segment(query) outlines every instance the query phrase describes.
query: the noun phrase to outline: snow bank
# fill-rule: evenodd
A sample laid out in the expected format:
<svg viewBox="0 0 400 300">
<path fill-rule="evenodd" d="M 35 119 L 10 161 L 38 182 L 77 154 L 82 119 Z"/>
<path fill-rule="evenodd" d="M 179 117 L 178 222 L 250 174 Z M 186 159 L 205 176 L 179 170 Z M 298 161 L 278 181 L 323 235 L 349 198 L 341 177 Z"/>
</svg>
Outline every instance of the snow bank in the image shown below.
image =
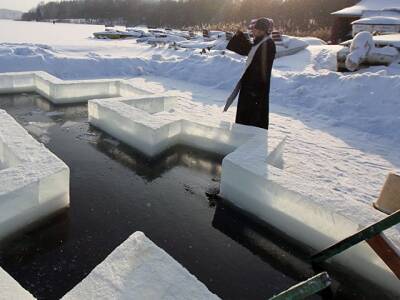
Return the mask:
<svg viewBox="0 0 400 300">
<path fill-rule="evenodd" d="M 61 209 L 69 206 L 69 168 L 59 159 L 35 140 L 11 117 L 4 111 L 0 109 L 0 159 L 1 163 L 4 167 L 0 172 L 0 239 L 4 238 L 20 229 L 45 217 Z"/>
<path fill-rule="evenodd" d="M 272 79 L 272 102 L 310 115 L 313 119 L 318 118 L 323 118 L 328 126 L 351 128 L 368 134 L 372 134 L 395 141 L 400 142 L 400 136 L 395 128 L 400 128 L 400 121 L 398 114 L 400 106 L 400 75 L 392 75 L 388 69 L 379 68 L 369 73 L 368 69 L 350 74 L 343 74 L 332 72 L 327 72 L 318 74 L 306 73 L 285 73 Z"/>
<path fill-rule="evenodd" d="M 31 300 L 35 299 L 32 295 L 21 286 L 9 275 L 1 268 L 0 269 L 0 299 L 5 300 L 13 299 L 20 300 Z"/>
<path fill-rule="evenodd" d="M 99 265 L 80 283 L 62 299 L 66 300 L 81 299 L 142 299 L 155 300 L 162 299 L 166 300 L 207 299 L 220 299 L 210 292 L 205 285 L 200 282 L 183 267 L 165 252 L 159 248 L 141 232 L 136 232 L 115 250 Z"/>
<path fill-rule="evenodd" d="M 355 128 L 363 132 L 376 134 L 400 141 L 396 131 L 386 129 L 398 126 L 400 68 L 394 66 L 363 70 L 353 74 L 336 73 L 336 53 L 342 47 L 321 45 L 323 46 L 312 46 L 294 55 L 280 58 L 275 61 L 271 88 L 271 103 L 287 107 L 315 116 L 319 116 L 335 126 Z M 202 55 L 195 51 L 175 50 L 164 48 L 152 48 L 148 46 L 135 44 L 128 48 L 125 40 L 122 44 L 117 48 L 113 42 L 100 46 L 96 44 L 97 49 L 88 48 L 84 45 L 74 49 L 56 48 L 52 46 L 20 44 L 0 44 L 0 71 L 14 71 L 43 70 L 62 79 L 74 80 L 84 78 L 111 78 L 154 75 L 181 80 L 223 90 L 227 95 L 234 86 L 242 70 L 245 61 L 243 57 L 227 52 L 223 56 L 218 50 Z M 380 37 L 389 39 L 389 35 Z"/>
</svg>

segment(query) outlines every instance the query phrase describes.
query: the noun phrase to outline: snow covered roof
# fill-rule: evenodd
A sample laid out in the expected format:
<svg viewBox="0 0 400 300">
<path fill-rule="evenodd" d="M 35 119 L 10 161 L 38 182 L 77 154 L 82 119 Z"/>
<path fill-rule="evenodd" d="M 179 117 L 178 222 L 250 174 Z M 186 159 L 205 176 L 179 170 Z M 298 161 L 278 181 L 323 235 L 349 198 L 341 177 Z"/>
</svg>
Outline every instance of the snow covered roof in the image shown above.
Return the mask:
<svg viewBox="0 0 400 300">
<path fill-rule="evenodd" d="M 398 34 L 390 34 L 384 35 L 374 36 L 374 42 L 379 45 L 382 46 L 392 46 L 397 48 L 400 49 L 400 33 Z"/>
<path fill-rule="evenodd" d="M 396 9 L 385 9 L 383 10 L 378 11 L 376 10 L 367 10 L 363 11 L 362 16 L 362 18 L 373 17 L 378 16 L 393 17 L 400 18 L 400 10 Z"/>
<path fill-rule="evenodd" d="M 373 16 L 375 17 L 362 18 L 351 23 L 353 24 L 357 24 L 376 25 L 400 25 L 400 18 L 391 17 L 379 16 Z"/>
<path fill-rule="evenodd" d="M 353 6 L 342 9 L 331 14 L 338 16 L 357 17 L 358 17 L 362 15 L 364 10 L 375 10 L 379 11 L 387 9 L 395 9 L 400 10 L 400 0 L 361 0 L 359 3 Z"/>
</svg>

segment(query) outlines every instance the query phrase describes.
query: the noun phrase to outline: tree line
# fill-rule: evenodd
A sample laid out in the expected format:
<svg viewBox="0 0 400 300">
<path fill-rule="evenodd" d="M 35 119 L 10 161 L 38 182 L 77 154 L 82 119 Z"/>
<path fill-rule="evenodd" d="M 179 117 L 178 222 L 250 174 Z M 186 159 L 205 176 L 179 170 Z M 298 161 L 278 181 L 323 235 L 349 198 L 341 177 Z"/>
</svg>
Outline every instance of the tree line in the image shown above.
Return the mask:
<svg viewBox="0 0 400 300">
<path fill-rule="evenodd" d="M 76 19 L 97 20 L 104 23 L 118 20 L 126 25 L 132 26 L 134 25 L 165 26 L 177 28 L 196 26 L 204 26 L 209 24 L 238 23 L 243 23 L 258 17 L 265 16 L 273 18 L 277 26 L 284 30 L 313 30 L 330 26 L 332 22 L 330 12 L 355 4 L 358 0 L 231 0 L 110 0 L 66 0 L 59 2 L 41 3 L 22 16 L 22 20 L 45 20 Z"/>
</svg>

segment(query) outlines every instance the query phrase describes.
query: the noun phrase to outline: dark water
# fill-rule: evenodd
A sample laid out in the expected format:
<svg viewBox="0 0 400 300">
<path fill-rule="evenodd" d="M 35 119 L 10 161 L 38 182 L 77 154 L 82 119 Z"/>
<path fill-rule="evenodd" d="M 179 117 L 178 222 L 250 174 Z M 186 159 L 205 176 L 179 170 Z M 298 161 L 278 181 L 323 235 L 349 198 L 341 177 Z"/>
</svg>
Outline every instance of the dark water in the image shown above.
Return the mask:
<svg viewBox="0 0 400 300">
<path fill-rule="evenodd" d="M 0 106 L 12 115 L 39 140 L 66 163 L 71 168 L 71 207 L 39 225 L 3 244 L 0 251 L 0 265 L 36 297 L 40 299 L 58 299 L 80 282 L 87 274 L 135 231 L 142 231 L 160 247 L 166 251 L 223 299 L 265 299 L 313 275 L 313 271 L 298 252 L 277 233 L 270 229 L 256 224 L 246 217 L 219 202 L 209 201 L 205 192 L 217 188 L 220 174 L 222 157 L 184 147 L 175 147 L 153 160 L 149 160 L 133 150 L 88 125 L 86 105 L 54 107 L 37 95 L 0 96 Z M 331 292 L 312 299 L 365 299 L 364 295 L 354 289 L 350 292 L 337 283 Z"/>
</svg>

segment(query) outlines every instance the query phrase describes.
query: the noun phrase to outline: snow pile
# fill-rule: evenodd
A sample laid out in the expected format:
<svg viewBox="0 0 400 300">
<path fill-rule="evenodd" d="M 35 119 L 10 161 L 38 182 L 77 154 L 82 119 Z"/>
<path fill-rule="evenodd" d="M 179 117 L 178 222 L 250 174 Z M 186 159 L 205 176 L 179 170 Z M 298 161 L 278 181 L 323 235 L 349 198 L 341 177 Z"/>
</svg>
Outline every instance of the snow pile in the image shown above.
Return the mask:
<svg viewBox="0 0 400 300">
<path fill-rule="evenodd" d="M 343 75 L 336 73 L 328 73 L 319 75 L 305 74 L 295 74 L 274 79 L 272 84 L 273 88 L 272 94 L 279 104 L 307 114 L 313 118 L 322 118 L 328 124 L 335 127 L 343 127 L 357 129 L 365 133 L 388 138 L 400 143 L 400 137 L 396 128 L 400 128 L 400 119 L 398 114 L 400 107 L 400 75 L 391 75 L 382 70 L 378 72 L 367 72 L 359 74 Z"/>
<path fill-rule="evenodd" d="M 162 299 L 166 300 L 207 299 L 220 299 L 213 294 L 200 282 L 183 267 L 165 252 L 159 248 L 141 232 L 136 232 L 115 250 L 99 265 L 80 283 L 62 299 L 66 300 L 81 299 L 142 299 L 155 300 Z"/>
<path fill-rule="evenodd" d="M 0 109 L 0 159 L 1 163 L 5 168 L 0 171 L 0 240 L 32 223 L 50 215 L 59 210 L 69 206 L 69 169 L 65 164 L 42 145 L 35 140 L 11 117 L 4 111 Z"/>
<path fill-rule="evenodd" d="M 0 299 L 5 300 L 11 299 L 22 300 L 31 300 L 35 299 L 32 295 L 21 286 L 9 275 L 1 268 L 0 269 Z"/>
<path fill-rule="evenodd" d="M 346 66 L 348 70 L 353 71 L 359 68 L 361 62 L 365 60 L 368 54 L 375 46 L 373 41 L 372 34 L 368 32 L 359 32 L 354 38 L 351 44 L 350 48 L 350 52 L 346 59 Z"/>
</svg>

